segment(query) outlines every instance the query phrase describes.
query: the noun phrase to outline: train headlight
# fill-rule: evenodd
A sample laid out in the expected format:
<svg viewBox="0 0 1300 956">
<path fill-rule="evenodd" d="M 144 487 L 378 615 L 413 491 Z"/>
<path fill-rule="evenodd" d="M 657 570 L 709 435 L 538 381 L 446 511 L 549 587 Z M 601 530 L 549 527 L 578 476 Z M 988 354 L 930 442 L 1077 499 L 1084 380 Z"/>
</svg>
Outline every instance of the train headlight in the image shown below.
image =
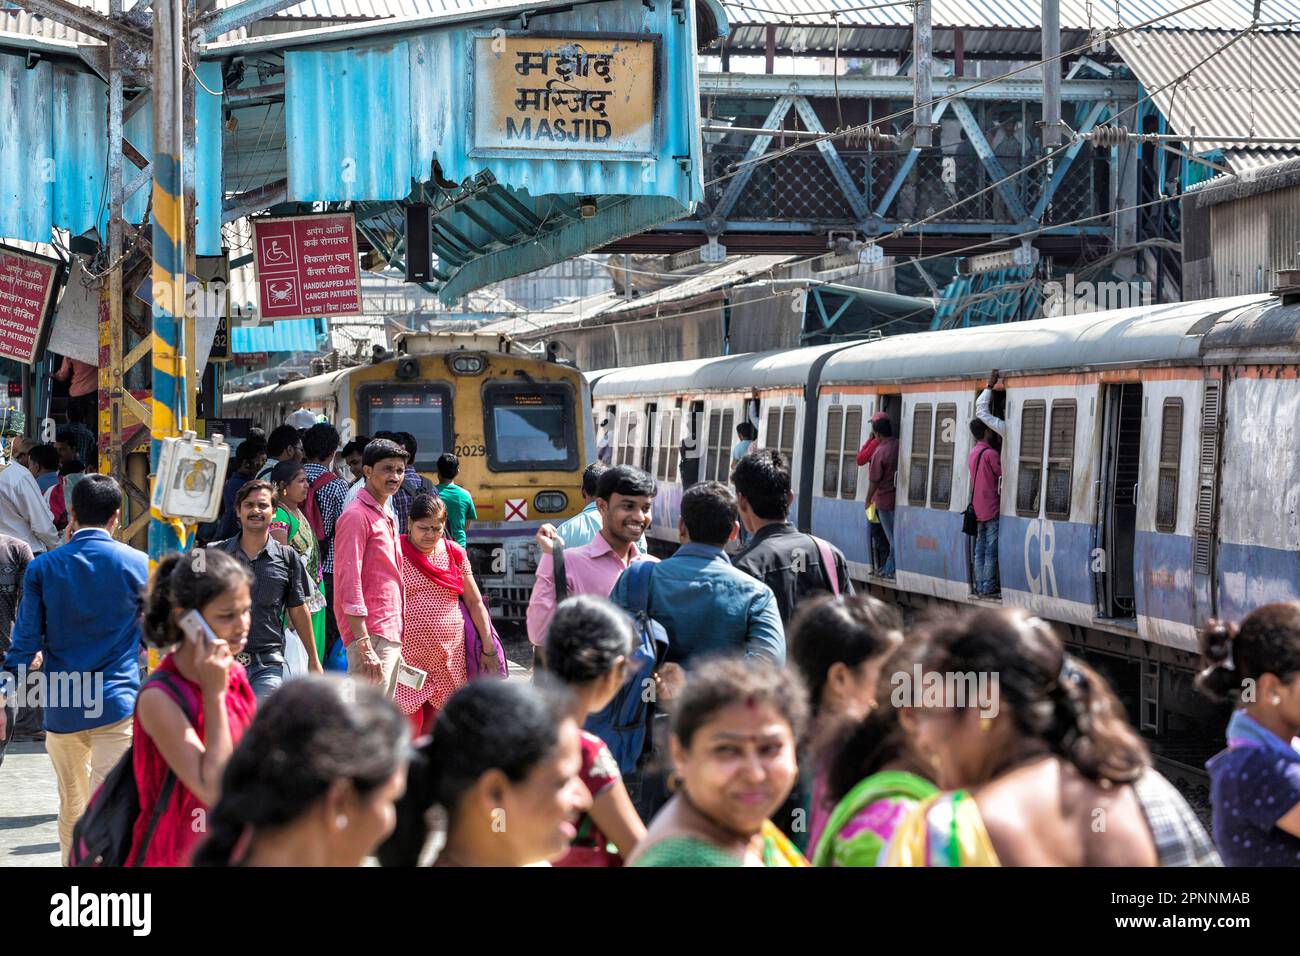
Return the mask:
<svg viewBox="0 0 1300 956">
<path fill-rule="evenodd" d="M 549 491 L 536 494 L 534 501 L 535 510 L 539 513 L 547 514 L 556 513 L 564 510 L 568 503 L 567 495 L 557 491 Z"/>
<path fill-rule="evenodd" d="M 482 373 L 486 364 L 484 356 L 480 354 L 455 354 L 449 360 L 450 367 L 453 373 L 464 375 L 476 375 Z"/>
</svg>

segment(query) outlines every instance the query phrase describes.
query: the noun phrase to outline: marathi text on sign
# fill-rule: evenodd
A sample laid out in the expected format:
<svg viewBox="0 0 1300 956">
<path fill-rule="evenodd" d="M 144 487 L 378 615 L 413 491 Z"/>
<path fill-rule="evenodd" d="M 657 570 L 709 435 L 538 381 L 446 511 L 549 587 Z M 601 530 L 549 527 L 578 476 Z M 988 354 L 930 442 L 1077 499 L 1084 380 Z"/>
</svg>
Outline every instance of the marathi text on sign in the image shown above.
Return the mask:
<svg viewBox="0 0 1300 956">
<path fill-rule="evenodd" d="M 0 356 L 29 364 L 35 361 L 43 327 L 55 290 L 59 268 L 57 261 L 0 247 Z"/>
<path fill-rule="evenodd" d="M 475 147 L 538 150 L 584 150 L 611 153 L 649 154 L 654 150 L 655 46 L 654 39 L 549 38 L 528 36 L 476 37 L 475 86 Z"/>
<path fill-rule="evenodd" d="M 362 315 L 361 291 L 356 249 L 354 220 L 351 213 L 253 219 L 260 313 L 263 318 L 301 318 Z"/>
</svg>

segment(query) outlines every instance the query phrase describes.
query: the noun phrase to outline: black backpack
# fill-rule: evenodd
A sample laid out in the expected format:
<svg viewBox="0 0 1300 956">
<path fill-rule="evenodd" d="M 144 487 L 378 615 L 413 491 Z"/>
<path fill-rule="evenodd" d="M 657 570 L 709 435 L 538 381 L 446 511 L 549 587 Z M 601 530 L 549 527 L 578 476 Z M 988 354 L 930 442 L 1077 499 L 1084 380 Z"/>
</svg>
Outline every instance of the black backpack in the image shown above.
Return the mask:
<svg viewBox="0 0 1300 956">
<path fill-rule="evenodd" d="M 176 782 L 175 773 L 169 769 L 166 775 L 138 853 L 133 845 L 134 829 L 141 811 L 140 797 L 135 777 L 132 744 L 123 755 L 92 798 L 85 812 L 74 827 L 70 865 L 85 867 L 108 867 L 125 866 L 134 853 L 136 866 L 143 860 L 163 812 L 169 804 Z M 170 672 L 157 670 L 141 688 L 142 692 L 150 681 L 157 680 L 182 709 L 193 725 L 197 716 L 191 713 L 183 693 Z"/>
</svg>

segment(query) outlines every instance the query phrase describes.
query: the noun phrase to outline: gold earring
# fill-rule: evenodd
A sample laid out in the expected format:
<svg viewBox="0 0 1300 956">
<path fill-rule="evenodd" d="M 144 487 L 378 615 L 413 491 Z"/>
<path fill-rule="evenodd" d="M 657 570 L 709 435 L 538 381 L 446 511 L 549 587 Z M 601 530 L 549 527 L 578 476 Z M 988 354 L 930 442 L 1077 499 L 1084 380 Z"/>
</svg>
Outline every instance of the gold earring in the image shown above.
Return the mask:
<svg viewBox="0 0 1300 956">
<path fill-rule="evenodd" d="M 979 723 L 979 728 L 982 733 L 988 733 L 991 729 L 993 723 L 991 718 L 981 717 Z"/>
</svg>

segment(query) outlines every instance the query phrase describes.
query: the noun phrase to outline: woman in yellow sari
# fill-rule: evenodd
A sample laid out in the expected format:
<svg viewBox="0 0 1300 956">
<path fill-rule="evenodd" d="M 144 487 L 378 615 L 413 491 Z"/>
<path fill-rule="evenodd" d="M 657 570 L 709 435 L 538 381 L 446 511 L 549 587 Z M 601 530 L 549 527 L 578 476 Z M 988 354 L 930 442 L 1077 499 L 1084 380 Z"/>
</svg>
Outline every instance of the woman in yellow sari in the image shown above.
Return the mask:
<svg viewBox="0 0 1300 956">
<path fill-rule="evenodd" d="M 899 712 L 917 750 L 928 757 L 945 792 L 927 798 L 897 827 L 881 861 L 884 866 L 1095 866 L 1218 865 L 1218 859 L 1200 823 L 1177 791 L 1152 768 L 1143 742 L 1127 723 L 1122 706 L 1098 672 L 1068 653 L 1048 624 L 1019 610 L 980 610 L 925 632 L 920 660 L 909 672 L 894 675 L 896 688 L 909 706 Z"/>
<path fill-rule="evenodd" d="M 693 669 L 677 703 L 671 742 L 672 761 L 679 784 L 673 797 L 658 814 L 627 863 L 631 866 L 656 867 L 809 866 L 808 862 L 770 819 L 792 790 L 798 776 L 794 744 L 807 717 L 806 696 L 796 677 L 788 670 L 755 660 L 717 659 Z"/>
</svg>

